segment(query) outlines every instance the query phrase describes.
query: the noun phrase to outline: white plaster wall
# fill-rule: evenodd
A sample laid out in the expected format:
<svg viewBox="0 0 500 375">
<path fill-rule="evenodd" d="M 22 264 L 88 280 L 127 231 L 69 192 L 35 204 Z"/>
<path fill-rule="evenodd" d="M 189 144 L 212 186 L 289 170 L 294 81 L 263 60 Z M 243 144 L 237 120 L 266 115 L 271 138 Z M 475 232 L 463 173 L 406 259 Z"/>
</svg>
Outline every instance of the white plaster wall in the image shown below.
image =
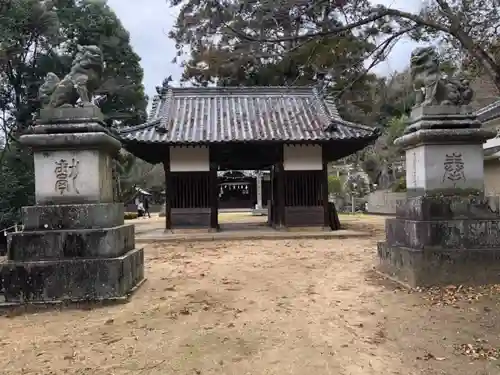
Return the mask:
<svg viewBox="0 0 500 375">
<path fill-rule="evenodd" d="M 99 151 L 45 151 L 45 152 L 34 152 L 35 182 L 35 193 L 37 202 L 54 201 L 63 200 L 69 203 L 73 197 L 78 201 L 86 200 L 91 201 L 100 201 L 101 195 L 101 191 L 107 184 L 112 189 L 111 181 L 107 183 L 102 182 L 100 170 L 102 170 Z M 57 187 L 57 180 L 56 173 L 57 163 L 63 160 L 67 161 L 69 166 L 73 165 L 73 161 L 78 164 L 76 175 L 74 179 L 68 176 L 68 189 L 62 190 Z"/>
<path fill-rule="evenodd" d="M 484 165 L 485 194 L 487 195 L 496 196 L 500 195 L 500 159 L 492 159 L 490 160 L 485 160 Z"/>
<path fill-rule="evenodd" d="M 198 147 L 170 147 L 170 172 L 208 172 L 210 168 L 209 148 L 205 146 Z"/>
<path fill-rule="evenodd" d="M 491 149 L 498 149 L 500 146 L 500 138 L 490 138 L 492 139 L 488 139 L 483 145 L 483 148 L 485 151 Z"/>
<path fill-rule="evenodd" d="M 387 190 L 379 190 L 371 193 L 366 197 L 367 203 L 367 210 L 369 213 L 388 214 L 395 214 L 397 205 L 406 200 L 406 192 L 394 192 Z"/>
<path fill-rule="evenodd" d="M 407 187 L 427 190 L 452 188 L 465 189 L 473 189 L 484 190 L 484 173 L 483 148 L 481 144 L 471 145 L 458 144 L 458 145 L 451 144 L 447 145 L 443 144 L 437 145 L 423 145 L 406 151 L 406 167 Z M 460 159 L 463 161 L 463 178 L 453 181 L 445 176 L 445 170 L 444 166 L 447 155 L 452 155 L 453 153 L 461 155 Z"/>
<path fill-rule="evenodd" d="M 323 166 L 322 159 L 322 145 L 284 145 L 283 156 L 284 170 L 292 171 L 295 170 L 322 170 Z"/>
</svg>

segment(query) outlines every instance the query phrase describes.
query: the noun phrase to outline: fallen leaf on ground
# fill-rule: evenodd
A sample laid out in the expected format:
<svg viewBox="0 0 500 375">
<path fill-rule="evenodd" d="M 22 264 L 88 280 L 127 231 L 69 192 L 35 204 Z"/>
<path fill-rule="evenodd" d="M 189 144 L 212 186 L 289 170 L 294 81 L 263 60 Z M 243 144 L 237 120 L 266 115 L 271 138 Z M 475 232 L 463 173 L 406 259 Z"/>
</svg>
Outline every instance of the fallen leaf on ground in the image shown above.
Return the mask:
<svg viewBox="0 0 500 375">
<path fill-rule="evenodd" d="M 483 297 L 496 295 L 500 294 L 500 284 L 493 284 L 495 285 L 472 287 L 466 287 L 462 285 L 454 286 L 456 285 L 451 285 L 444 287 L 416 288 L 417 292 L 422 293 L 425 300 L 429 301 L 431 305 L 438 306 L 455 306 L 459 302 L 467 302 L 471 303 L 477 301 Z"/>
<path fill-rule="evenodd" d="M 500 349 L 498 348 L 489 347 L 485 345 L 482 345 L 479 343 L 474 344 L 463 344 L 456 346 L 456 350 L 462 354 L 472 358 L 476 360 L 497 360 L 500 356 Z M 485 340 L 479 341 L 485 343 Z"/>
</svg>

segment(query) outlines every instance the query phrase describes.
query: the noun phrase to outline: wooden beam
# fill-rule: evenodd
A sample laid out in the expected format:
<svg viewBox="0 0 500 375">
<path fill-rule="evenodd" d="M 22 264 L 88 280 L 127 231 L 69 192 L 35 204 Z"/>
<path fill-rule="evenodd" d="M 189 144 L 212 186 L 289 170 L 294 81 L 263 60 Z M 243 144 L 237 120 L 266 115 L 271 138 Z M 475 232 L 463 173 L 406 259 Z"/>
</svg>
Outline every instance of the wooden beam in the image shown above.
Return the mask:
<svg viewBox="0 0 500 375">
<path fill-rule="evenodd" d="M 219 231 L 218 216 L 218 183 L 217 172 L 218 168 L 217 163 L 210 161 L 210 170 L 209 185 L 210 193 L 209 191 L 210 197 L 210 229 L 214 231 Z"/>
<path fill-rule="evenodd" d="M 276 169 L 273 165 L 273 167 L 271 171 L 271 182 L 270 180 L 271 188 L 271 195 L 270 199 L 271 203 L 270 216 L 270 226 L 274 228 L 275 228 L 277 224 L 276 213 L 276 199 L 277 194 L 276 187 Z"/>
<path fill-rule="evenodd" d="M 219 170 L 241 170 L 245 169 L 252 170 L 257 170 L 268 169 L 277 161 L 276 156 L 276 147 L 279 147 L 279 144 L 270 144 L 236 143 L 235 144 L 213 145 L 210 146 L 211 152 L 211 161 L 216 162 Z M 251 158 L 247 157 L 252 154 Z"/>
<path fill-rule="evenodd" d="M 165 179 L 165 230 L 172 230 L 171 210 L 172 212 L 172 195 L 173 191 L 172 186 L 172 181 L 170 169 L 170 149 L 167 145 L 166 150 L 166 154 L 165 159 L 163 163 L 164 167 Z"/>
<path fill-rule="evenodd" d="M 323 167 L 321 177 L 321 190 L 322 200 L 324 212 L 324 229 L 330 228 L 329 202 L 328 199 L 329 195 L 328 186 L 328 162 L 326 156 L 325 147 L 322 147 L 322 163 Z"/>
<path fill-rule="evenodd" d="M 280 145 L 278 150 L 278 156 L 279 158 L 276 164 L 276 198 L 276 220 L 278 228 L 282 228 L 286 226 L 285 213 L 285 188 L 286 188 L 284 184 L 285 180 L 285 175 L 283 159 L 283 145 Z"/>
</svg>

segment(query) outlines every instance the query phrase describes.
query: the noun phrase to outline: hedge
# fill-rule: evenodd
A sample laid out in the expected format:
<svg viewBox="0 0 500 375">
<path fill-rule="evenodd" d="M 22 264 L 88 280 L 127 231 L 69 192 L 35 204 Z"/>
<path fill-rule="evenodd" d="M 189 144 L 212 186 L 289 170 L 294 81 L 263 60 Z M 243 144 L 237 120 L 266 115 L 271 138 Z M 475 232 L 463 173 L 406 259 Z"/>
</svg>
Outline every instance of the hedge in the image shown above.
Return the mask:
<svg viewBox="0 0 500 375">
<path fill-rule="evenodd" d="M 125 212 L 124 217 L 125 220 L 130 220 L 138 218 L 138 214 L 135 212 Z"/>
</svg>

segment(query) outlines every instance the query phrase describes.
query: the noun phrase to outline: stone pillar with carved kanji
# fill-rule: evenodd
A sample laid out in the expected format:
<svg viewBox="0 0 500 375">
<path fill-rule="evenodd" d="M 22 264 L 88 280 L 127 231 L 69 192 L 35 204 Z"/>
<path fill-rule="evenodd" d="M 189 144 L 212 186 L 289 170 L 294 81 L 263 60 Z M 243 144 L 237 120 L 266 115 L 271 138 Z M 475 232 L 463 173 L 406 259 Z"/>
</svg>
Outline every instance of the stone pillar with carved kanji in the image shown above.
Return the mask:
<svg viewBox="0 0 500 375">
<path fill-rule="evenodd" d="M 144 250 L 135 248 L 134 225 L 124 225 L 124 204 L 115 201 L 113 182 L 113 157 L 120 151 L 121 143 L 104 125 L 102 112 L 92 104 L 81 107 L 66 106 L 42 109 L 39 117 L 31 132 L 20 137 L 20 142 L 33 150 L 34 160 L 36 205 L 22 208 L 24 231 L 8 235 L 8 258 L 0 267 L 6 303 L 37 303 L 74 301 L 117 300 L 125 299 L 144 281 Z"/>
<path fill-rule="evenodd" d="M 252 212 L 253 216 L 261 216 L 266 214 L 267 212 L 268 211 L 263 208 L 262 196 L 263 198 L 263 172 L 261 171 L 257 171 L 256 176 L 256 190 L 257 202 Z"/>
<path fill-rule="evenodd" d="M 468 104 L 473 96 L 464 79 L 454 78 L 449 79 L 441 78 L 432 83 L 433 90 L 429 89 L 429 80 L 437 75 L 427 74 L 427 62 L 438 61 L 432 48 L 426 47 L 416 50 L 412 55 L 412 71 L 415 87 L 419 89 L 419 83 L 424 82 L 427 86 L 423 87 L 423 101 L 413 108 L 405 134 L 394 142 L 406 152 L 406 164 L 407 199 L 398 205 L 395 218 L 386 220 L 386 241 L 378 244 L 379 271 L 413 287 L 420 286 L 459 284 L 483 284 L 500 282 L 500 216 L 491 210 L 484 194 L 484 157 L 483 144 L 486 140 L 495 136 L 495 131 L 483 128 Z"/>
</svg>

